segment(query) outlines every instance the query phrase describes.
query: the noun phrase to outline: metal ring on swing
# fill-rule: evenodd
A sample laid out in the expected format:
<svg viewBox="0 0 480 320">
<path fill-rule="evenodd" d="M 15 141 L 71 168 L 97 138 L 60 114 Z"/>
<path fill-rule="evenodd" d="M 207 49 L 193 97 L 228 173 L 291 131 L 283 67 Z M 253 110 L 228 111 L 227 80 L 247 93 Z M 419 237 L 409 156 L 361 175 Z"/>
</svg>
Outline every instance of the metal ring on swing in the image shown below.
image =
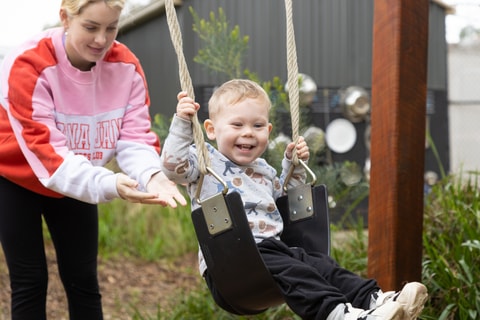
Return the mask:
<svg viewBox="0 0 480 320">
<path fill-rule="evenodd" d="M 225 181 L 214 171 L 210 167 L 206 167 L 207 172 L 209 173 L 217 180 L 221 183 L 223 187 L 222 194 L 226 195 L 228 191 L 228 187 Z M 195 195 L 195 201 L 200 205 L 203 203 L 200 199 L 200 195 L 205 175 L 203 174 L 202 174 L 199 180 L 197 189 Z"/>
<path fill-rule="evenodd" d="M 310 184 L 313 186 L 314 186 L 317 180 L 315 173 L 311 170 L 305 162 L 299 159 L 298 161 L 300 165 L 302 165 L 306 172 L 311 176 L 312 180 L 309 184 Z M 296 166 L 292 164 L 286 177 L 283 185 L 283 189 L 286 193 L 288 190 L 287 185 L 293 174 L 294 170 Z"/>
</svg>

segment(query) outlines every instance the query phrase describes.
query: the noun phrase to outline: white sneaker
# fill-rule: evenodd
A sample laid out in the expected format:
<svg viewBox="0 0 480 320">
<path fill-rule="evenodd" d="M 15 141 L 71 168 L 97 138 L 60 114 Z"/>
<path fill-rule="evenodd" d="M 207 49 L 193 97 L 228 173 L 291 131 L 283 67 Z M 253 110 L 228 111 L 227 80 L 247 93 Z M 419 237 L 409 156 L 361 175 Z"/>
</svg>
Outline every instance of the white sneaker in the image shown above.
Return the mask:
<svg viewBox="0 0 480 320">
<path fill-rule="evenodd" d="M 377 308 L 390 301 L 394 301 L 398 302 L 402 306 L 405 311 L 406 319 L 411 320 L 415 319 L 419 316 L 422 311 L 427 300 L 428 296 L 427 288 L 422 284 L 418 282 L 410 282 L 405 285 L 402 290 L 398 292 L 390 291 L 385 293 L 381 292 L 372 296 L 372 300 L 373 304 L 372 308 Z"/>
<path fill-rule="evenodd" d="M 402 305 L 406 313 L 410 317 L 407 319 L 416 319 L 421 313 L 428 298 L 428 294 L 427 289 L 422 283 L 416 282 L 411 282 L 406 284 L 400 292 L 398 296 L 392 298 L 396 301 Z"/>
<path fill-rule="evenodd" d="M 366 310 L 355 308 L 349 303 L 337 307 L 329 316 L 326 320 L 405 320 L 405 312 L 401 305 L 397 302 L 393 301 L 390 301 L 375 309 Z"/>
</svg>

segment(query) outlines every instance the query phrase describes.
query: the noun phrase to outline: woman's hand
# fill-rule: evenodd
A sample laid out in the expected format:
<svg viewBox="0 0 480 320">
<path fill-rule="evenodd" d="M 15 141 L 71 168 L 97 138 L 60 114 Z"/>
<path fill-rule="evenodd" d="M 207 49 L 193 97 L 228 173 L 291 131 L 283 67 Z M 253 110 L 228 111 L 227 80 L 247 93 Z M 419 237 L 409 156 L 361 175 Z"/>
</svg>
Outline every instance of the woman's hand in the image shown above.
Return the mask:
<svg viewBox="0 0 480 320">
<path fill-rule="evenodd" d="M 187 203 L 184 197 L 177 188 L 176 184 L 171 181 L 161 172 L 154 174 L 147 184 L 147 192 L 138 191 L 138 182 L 135 180 L 122 173 L 118 174 L 116 186 L 119 194 L 122 199 L 135 203 L 152 204 L 159 204 L 163 206 L 169 205 L 173 208 L 177 208 L 177 203 L 185 206 Z"/>
<path fill-rule="evenodd" d="M 150 202 L 152 199 L 146 200 L 149 201 L 144 203 L 160 204 L 164 206 L 168 205 L 173 208 L 176 208 L 178 203 L 184 207 L 187 203 L 186 199 L 178 189 L 176 184 L 167 178 L 163 172 L 158 172 L 152 176 L 146 187 L 148 192 L 155 194 L 157 198 L 152 200 L 155 202 Z"/>
</svg>

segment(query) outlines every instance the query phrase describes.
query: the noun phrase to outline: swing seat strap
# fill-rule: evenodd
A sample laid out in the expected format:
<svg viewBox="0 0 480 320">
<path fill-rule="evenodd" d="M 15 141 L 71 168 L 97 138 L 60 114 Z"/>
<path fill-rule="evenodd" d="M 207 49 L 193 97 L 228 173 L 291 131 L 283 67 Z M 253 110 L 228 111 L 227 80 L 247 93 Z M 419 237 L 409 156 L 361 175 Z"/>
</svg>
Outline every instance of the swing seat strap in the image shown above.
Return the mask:
<svg viewBox="0 0 480 320">
<path fill-rule="evenodd" d="M 281 240 L 291 247 L 302 247 L 308 252 L 320 252 L 326 254 L 330 254 L 330 225 L 328 209 L 328 200 L 327 189 L 325 185 L 319 185 L 315 186 L 307 185 L 301 185 L 298 187 L 290 189 L 287 196 L 283 196 L 277 199 L 276 203 L 284 222 L 284 230 L 281 236 Z"/>
</svg>

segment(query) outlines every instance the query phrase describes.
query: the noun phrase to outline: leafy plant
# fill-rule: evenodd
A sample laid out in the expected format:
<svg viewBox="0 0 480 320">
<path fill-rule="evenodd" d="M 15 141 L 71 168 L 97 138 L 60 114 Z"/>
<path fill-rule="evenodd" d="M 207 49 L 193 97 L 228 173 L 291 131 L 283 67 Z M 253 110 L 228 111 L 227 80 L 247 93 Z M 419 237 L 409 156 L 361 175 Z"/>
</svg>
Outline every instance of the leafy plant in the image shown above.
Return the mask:
<svg viewBox="0 0 480 320">
<path fill-rule="evenodd" d="M 156 114 L 152 122 L 152 131 L 153 131 L 159 136 L 160 140 L 160 141 L 164 141 L 168 134 L 169 128 L 169 119 L 167 119 L 164 115 L 160 114 Z"/>
<path fill-rule="evenodd" d="M 189 9 L 194 19 L 193 29 L 198 35 L 203 42 L 203 46 L 194 58 L 194 61 L 205 66 L 211 71 L 222 73 L 226 75 L 228 79 L 239 78 L 242 74 L 242 66 L 248 46 L 249 36 L 241 36 L 238 24 L 230 30 L 228 21 L 222 8 L 218 7 L 218 17 L 214 12 L 210 12 L 209 20 L 201 19 L 191 6 Z"/>
<path fill-rule="evenodd" d="M 469 174 L 466 182 L 460 174 L 460 178 L 448 177 L 433 187 L 426 201 L 423 241 L 424 247 L 423 278 L 429 289 L 431 298 L 424 313 L 426 319 L 478 319 L 480 315 L 480 194 L 478 184 L 479 172 Z"/>
</svg>

